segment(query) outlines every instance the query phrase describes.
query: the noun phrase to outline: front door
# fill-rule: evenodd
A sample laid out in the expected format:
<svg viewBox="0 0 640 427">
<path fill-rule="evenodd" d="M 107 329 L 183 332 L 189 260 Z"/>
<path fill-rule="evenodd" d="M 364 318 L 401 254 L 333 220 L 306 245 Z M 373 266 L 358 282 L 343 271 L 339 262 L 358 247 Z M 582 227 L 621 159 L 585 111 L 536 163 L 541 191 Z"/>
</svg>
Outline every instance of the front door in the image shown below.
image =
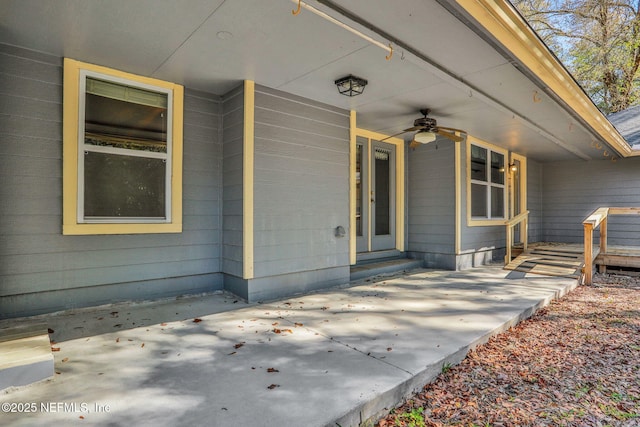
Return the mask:
<svg viewBox="0 0 640 427">
<path fill-rule="evenodd" d="M 394 145 L 364 138 L 358 136 L 356 147 L 356 252 L 364 252 L 377 251 L 395 248 L 396 242 L 395 193 L 396 185 L 395 181 L 396 149 Z"/>
</svg>

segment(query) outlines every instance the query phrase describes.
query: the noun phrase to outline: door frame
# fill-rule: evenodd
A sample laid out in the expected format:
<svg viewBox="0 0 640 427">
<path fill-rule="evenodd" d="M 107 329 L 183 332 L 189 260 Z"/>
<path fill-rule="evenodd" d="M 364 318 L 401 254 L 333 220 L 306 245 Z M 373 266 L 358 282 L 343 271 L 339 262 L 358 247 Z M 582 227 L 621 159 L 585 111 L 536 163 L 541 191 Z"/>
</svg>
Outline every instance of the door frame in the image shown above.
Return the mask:
<svg viewBox="0 0 640 427">
<path fill-rule="evenodd" d="M 527 211 L 527 159 L 525 156 L 510 152 L 509 160 L 509 167 L 508 182 L 509 188 L 508 195 L 508 218 L 510 219 L 516 216 L 516 210 L 520 213 Z M 519 187 L 517 190 L 519 193 L 520 202 L 517 207 L 515 198 L 516 192 L 514 175 L 517 171 L 519 178 Z M 518 236 L 521 242 L 525 240 L 525 234 L 527 231 L 527 227 L 522 227 L 518 228 L 520 232 Z M 516 159 L 519 163 L 520 168 L 516 171 L 511 171 L 511 165 L 515 165 Z"/>
<path fill-rule="evenodd" d="M 351 110 L 350 119 L 350 171 L 349 175 L 350 187 L 350 199 L 349 203 L 350 221 L 349 231 L 350 241 L 349 249 L 350 255 L 350 262 L 352 265 L 356 264 L 356 152 L 356 143 L 358 136 L 368 139 L 369 153 L 370 153 L 372 141 L 380 141 L 385 138 L 385 143 L 394 145 L 396 149 L 395 164 L 395 250 L 404 251 L 405 241 L 405 159 L 406 153 L 404 140 L 396 137 L 389 138 L 389 136 L 381 133 L 357 128 L 356 121 L 356 112 Z M 369 251 L 371 248 L 371 242 L 369 241 Z"/>
</svg>

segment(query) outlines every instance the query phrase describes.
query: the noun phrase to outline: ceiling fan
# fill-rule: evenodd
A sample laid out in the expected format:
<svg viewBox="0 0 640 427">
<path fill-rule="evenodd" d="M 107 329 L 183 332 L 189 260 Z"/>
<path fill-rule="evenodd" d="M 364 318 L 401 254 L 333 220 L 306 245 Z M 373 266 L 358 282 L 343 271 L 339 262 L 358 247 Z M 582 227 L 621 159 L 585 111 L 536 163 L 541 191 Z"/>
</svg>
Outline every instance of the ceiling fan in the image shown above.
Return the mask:
<svg viewBox="0 0 640 427">
<path fill-rule="evenodd" d="M 461 142 L 464 138 L 456 134 L 456 132 L 462 133 L 466 133 L 466 131 L 453 128 L 438 126 L 435 118 L 427 117 L 431 110 L 427 108 L 419 110 L 424 117 L 415 119 L 413 127 L 406 129 L 401 132 L 383 139 L 382 141 L 400 135 L 404 133 L 417 131 L 409 145 L 411 148 L 415 148 L 420 144 L 426 144 L 435 140 L 438 135 L 445 137 L 455 142 Z"/>
</svg>

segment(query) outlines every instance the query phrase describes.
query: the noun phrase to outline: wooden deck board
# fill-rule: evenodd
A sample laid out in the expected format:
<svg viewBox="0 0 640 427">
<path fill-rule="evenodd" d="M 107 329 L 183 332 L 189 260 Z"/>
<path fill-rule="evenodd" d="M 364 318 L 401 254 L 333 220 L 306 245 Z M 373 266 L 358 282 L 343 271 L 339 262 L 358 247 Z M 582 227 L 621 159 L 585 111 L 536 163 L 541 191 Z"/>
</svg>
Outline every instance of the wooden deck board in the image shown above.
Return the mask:
<svg viewBox="0 0 640 427">
<path fill-rule="evenodd" d="M 582 273 L 582 268 L 584 264 L 584 256 L 579 245 L 572 244 L 566 245 L 551 243 L 542 243 L 544 244 L 531 245 L 528 249 L 505 266 L 504 269 L 543 275 L 574 278 L 579 279 Z"/>
<path fill-rule="evenodd" d="M 526 251 L 519 255 L 506 265 L 503 269 L 529 273 L 580 279 L 584 265 L 584 256 L 582 244 L 545 243 L 532 243 Z M 598 254 L 594 262 L 596 264 L 623 267 L 640 268 L 640 247 L 620 246 L 608 246 L 606 254 Z"/>
</svg>

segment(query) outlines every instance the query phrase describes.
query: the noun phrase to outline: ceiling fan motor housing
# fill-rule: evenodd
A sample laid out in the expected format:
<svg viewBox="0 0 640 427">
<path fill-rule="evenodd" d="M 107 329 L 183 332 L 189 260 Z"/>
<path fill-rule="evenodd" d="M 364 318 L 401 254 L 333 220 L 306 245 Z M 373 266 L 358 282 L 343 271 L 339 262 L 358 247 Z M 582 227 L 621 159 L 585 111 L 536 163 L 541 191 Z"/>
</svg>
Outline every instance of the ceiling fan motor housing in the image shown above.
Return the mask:
<svg viewBox="0 0 640 427">
<path fill-rule="evenodd" d="M 414 127 L 418 127 L 425 128 L 426 130 L 434 128 L 437 126 L 436 120 L 432 118 L 424 117 L 416 119 L 415 119 L 414 123 Z"/>
</svg>

